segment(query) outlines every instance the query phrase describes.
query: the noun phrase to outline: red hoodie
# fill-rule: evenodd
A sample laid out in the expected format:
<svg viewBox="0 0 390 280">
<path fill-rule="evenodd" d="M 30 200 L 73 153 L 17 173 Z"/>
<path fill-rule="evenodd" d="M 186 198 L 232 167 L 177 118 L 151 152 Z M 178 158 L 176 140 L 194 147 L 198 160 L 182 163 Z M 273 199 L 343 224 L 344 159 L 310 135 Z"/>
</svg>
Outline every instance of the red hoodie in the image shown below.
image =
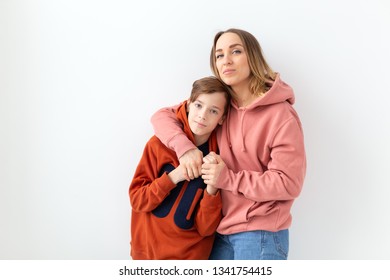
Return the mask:
<svg viewBox="0 0 390 280">
<path fill-rule="evenodd" d="M 214 239 L 214 234 L 221 218 L 221 212 L 222 206 L 220 192 L 213 196 L 207 193 L 206 186 L 200 177 L 189 182 L 184 181 L 176 185 L 169 179 L 168 173 L 179 165 L 178 159 L 175 153 L 164 145 L 157 137 L 153 136 L 147 143 L 129 189 L 130 202 L 132 207 L 131 222 L 131 255 L 133 259 L 208 259 Z M 176 115 L 183 126 L 188 137 L 194 142 L 193 134 L 189 128 L 186 111 L 186 101 L 177 110 Z M 206 154 L 210 151 L 217 151 L 216 136 L 213 132 L 208 141 L 199 147 Z"/>
</svg>

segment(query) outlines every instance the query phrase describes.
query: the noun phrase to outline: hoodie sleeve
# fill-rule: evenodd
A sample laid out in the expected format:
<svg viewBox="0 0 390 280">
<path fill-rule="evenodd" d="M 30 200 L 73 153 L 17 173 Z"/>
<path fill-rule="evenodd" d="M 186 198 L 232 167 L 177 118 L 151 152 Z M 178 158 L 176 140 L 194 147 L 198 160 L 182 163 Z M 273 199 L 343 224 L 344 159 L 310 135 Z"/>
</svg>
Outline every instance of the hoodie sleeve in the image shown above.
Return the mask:
<svg viewBox="0 0 390 280">
<path fill-rule="evenodd" d="M 155 134 L 160 140 L 161 142 L 169 148 L 175 151 L 178 158 L 180 158 L 183 154 L 189 150 L 197 148 L 196 147 L 187 136 L 184 132 L 181 124 L 178 120 L 176 116 L 175 110 L 180 106 L 178 105 L 171 107 L 166 107 L 159 110 L 151 116 L 151 121 Z"/>
<path fill-rule="evenodd" d="M 210 195 L 205 189 L 203 192 L 203 197 L 200 203 L 200 206 L 197 213 L 195 222 L 198 231 L 201 236 L 208 236 L 214 234 L 217 228 L 222 217 L 222 202 L 220 192 L 215 195 Z"/>
<path fill-rule="evenodd" d="M 230 191 L 236 194 L 242 194 L 247 198 L 259 202 L 277 200 L 290 200 L 296 198 L 300 193 L 302 188 L 306 170 L 306 160 L 303 134 L 299 120 L 292 118 L 285 122 L 276 133 L 271 143 L 270 150 L 270 159 L 266 171 L 260 172 L 245 170 L 234 172 L 226 167 L 222 170 L 218 179 L 217 184 L 218 188 Z"/>
<path fill-rule="evenodd" d="M 162 149 L 158 149 L 158 145 L 156 141 L 150 140 L 146 145 L 141 159 L 137 167 L 132 181 L 129 188 L 129 193 L 131 205 L 133 210 L 139 212 L 150 212 L 160 205 L 165 198 L 176 185 L 170 180 L 167 173 L 165 171 L 160 177 L 158 173 L 160 169 L 159 159 L 164 160 L 164 153 Z"/>
</svg>

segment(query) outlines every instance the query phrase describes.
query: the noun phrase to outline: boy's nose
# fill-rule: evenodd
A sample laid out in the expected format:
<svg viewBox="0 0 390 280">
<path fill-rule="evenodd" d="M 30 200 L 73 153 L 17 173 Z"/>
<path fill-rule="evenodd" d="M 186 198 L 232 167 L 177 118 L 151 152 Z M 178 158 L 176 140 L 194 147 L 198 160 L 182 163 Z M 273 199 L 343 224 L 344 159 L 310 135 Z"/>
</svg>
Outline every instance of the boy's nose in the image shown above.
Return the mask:
<svg viewBox="0 0 390 280">
<path fill-rule="evenodd" d="M 199 113 L 199 117 L 202 119 L 205 119 L 206 112 L 207 111 L 203 110 Z"/>
</svg>

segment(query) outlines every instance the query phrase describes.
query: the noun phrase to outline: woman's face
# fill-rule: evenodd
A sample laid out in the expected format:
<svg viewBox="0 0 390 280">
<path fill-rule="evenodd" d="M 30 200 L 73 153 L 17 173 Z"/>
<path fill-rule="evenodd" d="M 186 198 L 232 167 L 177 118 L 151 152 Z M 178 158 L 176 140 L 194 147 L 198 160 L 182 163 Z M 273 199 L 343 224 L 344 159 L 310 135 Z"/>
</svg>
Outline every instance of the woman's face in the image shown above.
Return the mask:
<svg viewBox="0 0 390 280">
<path fill-rule="evenodd" d="M 250 70 L 246 53 L 242 42 L 240 38 L 237 34 L 233 33 L 225 33 L 216 41 L 216 50 L 215 54 L 216 60 L 216 66 L 221 79 L 228 85 L 232 87 L 233 89 L 243 87 L 243 86 L 248 87 L 250 75 L 251 71 Z"/>
</svg>

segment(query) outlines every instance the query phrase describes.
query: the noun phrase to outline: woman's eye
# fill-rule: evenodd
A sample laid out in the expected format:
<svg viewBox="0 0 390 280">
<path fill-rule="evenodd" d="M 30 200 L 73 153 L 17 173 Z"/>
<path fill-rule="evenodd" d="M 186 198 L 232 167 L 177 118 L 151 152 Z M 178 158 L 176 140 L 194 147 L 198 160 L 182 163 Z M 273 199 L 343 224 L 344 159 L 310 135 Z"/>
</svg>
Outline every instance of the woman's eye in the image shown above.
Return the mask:
<svg viewBox="0 0 390 280">
<path fill-rule="evenodd" d="M 216 59 L 219 59 L 223 57 L 223 55 L 221 54 L 217 55 L 216 54 Z"/>
<path fill-rule="evenodd" d="M 214 114 L 218 114 L 218 111 L 216 110 L 211 110 L 211 113 Z"/>
<path fill-rule="evenodd" d="M 194 103 L 195 108 L 201 108 L 201 105 L 198 103 Z"/>
<path fill-rule="evenodd" d="M 233 50 L 233 52 L 231 53 L 236 54 L 241 54 L 241 51 L 239 50 Z"/>
</svg>

